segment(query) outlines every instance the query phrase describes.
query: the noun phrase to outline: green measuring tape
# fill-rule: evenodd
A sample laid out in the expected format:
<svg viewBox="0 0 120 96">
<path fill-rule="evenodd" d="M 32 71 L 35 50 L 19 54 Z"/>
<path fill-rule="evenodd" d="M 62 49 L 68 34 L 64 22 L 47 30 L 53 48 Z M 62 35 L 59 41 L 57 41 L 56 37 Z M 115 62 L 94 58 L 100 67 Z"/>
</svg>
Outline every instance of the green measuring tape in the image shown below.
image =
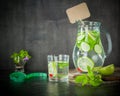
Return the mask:
<svg viewBox="0 0 120 96">
<path fill-rule="evenodd" d="M 29 79 L 35 77 L 40 77 L 44 80 L 48 79 L 47 78 L 47 74 L 45 73 L 39 72 L 41 73 L 34 73 L 26 74 L 22 72 L 14 72 L 10 74 L 10 80 L 11 80 L 15 82 L 23 82 L 27 79 Z"/>
</svg>

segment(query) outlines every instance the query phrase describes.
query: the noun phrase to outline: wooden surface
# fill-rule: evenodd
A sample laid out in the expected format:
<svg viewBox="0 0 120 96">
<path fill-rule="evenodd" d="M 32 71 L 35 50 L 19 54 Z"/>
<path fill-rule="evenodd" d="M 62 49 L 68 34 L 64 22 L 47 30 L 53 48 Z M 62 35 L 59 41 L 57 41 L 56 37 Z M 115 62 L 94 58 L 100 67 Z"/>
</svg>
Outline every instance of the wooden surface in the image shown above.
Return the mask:
<svg viewBox="0 0 120 96">
<path fill-rule="evenodd" d="M 115 83 L 120 82 L 120 67 L 116 67 L 114 73 L 110 75 L 104 76 L 102 76 L 102 80 L 104 81 L 103 84 Z M 71 83 L 75 83 L 74 80 L 74 78 L 77 76 L 82 74 L 78 72 L 74 69 L 71 69 L 69 75 L 69 79 Z"/>
</svg>

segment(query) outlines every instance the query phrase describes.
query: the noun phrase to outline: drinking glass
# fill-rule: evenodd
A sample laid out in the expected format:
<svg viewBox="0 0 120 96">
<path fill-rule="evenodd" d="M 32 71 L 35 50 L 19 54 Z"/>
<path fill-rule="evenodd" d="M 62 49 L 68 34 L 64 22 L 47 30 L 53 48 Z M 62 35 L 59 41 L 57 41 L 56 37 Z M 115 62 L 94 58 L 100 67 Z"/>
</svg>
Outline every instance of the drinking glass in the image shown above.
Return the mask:
<svg viewBox="0 0 120 96">
<path fill-rule="evenodd" d="M 54 56 L 54 59 L 57 65 L 57 75 L 58 81 L 67 82 L 69 78 L 68 79 L 69 69 L 69 55 L 63 54 L 61 54 L 57 56 Z"/>
<path fill-rule="evenodd" d="M 58 80 L 57 77 L 57 64 L 54 60 L 54 56 L 53 55 L 49 55 L 47 56 L 48 62 L 48 73 L 49 81 L 57 81 Z"/>
</svg>

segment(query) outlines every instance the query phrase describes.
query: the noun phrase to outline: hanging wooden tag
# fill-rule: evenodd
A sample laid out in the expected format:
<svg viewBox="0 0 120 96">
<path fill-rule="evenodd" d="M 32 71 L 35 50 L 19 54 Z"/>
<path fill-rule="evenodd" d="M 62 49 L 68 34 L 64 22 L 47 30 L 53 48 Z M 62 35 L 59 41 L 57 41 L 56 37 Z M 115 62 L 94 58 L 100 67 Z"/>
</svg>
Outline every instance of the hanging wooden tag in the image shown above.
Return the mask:
<svg viewBox="0 0 120 96">
<path fill-rule="evenodd" d="M 85 19 L 89 17 L 90 17 L 90 13 L 86 3 L 82 2 L 84 3 L 81 3 L 77 5 L 67 9 L 66 12 L 69 19 L 70 23 L 75 23 L 76 21 Z"/>
</svg>

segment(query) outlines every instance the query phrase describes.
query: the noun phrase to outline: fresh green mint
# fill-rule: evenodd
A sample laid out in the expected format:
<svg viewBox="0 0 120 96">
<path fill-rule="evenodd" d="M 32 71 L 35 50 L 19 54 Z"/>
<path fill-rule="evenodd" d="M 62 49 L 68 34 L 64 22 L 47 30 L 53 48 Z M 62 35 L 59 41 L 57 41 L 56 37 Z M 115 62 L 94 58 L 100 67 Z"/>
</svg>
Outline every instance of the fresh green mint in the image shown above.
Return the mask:
<svg viewBox="0 0 120 96">
<path fill-rule="evenodd" d="M 87 66 L 88 72 L 87 74 L 83 74 L 79 76 L 76 76 L 75 81 L 76 83 L 80 83 L 82 86 L 89 85 L 94 86 L 98 86 L 103 82 L 101 78 L 102 78 L 101 74 L 95 73 L 93 72 L 93 68 L 92 70 L 89 66 Z"/>
<path fill-rule="evenodd" d="M 19 52 L 15 52 L 9 57 L 12 58 L 14 63 L 17 64 L 19 64 L 21 61 L 24 62 L 28 61 L 31 57 L 28 52 L 27 50 L 22 50 L 24 49 L 20 50 Z"/>
</svg>

